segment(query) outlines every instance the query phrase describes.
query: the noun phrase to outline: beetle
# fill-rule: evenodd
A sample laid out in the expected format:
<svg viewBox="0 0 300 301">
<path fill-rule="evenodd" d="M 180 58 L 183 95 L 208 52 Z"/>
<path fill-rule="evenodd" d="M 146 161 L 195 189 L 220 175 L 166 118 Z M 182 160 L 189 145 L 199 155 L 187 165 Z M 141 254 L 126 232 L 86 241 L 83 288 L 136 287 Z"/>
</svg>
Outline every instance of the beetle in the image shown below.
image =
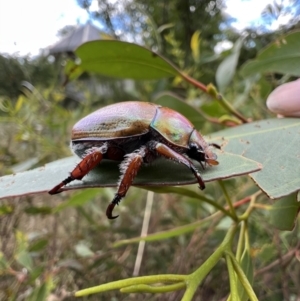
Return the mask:
<svg viewBox="0 0 300 301">
<path fill-rule="evenodd" d="M 163 157 L 184 165 L 189 168 L 197 180 L 200 189 L 204 189 L 205 185 L 202 177 L 190 159 L 198 161 L 203 169 L 207 166 L 218 165 L 216 154 L 211 150 L 211 146 L 221 148 L 214 144 L 208 144 L 189 120 L 179 113 L 169 108 L 148 102 L 130 101 L 114 104 L 104 107 L 88 115 L 76 123 L 72 129 L 71 150 L 82 159 L 67 178 L 50 190 L 49 195 L 62 192 L 62 187 L 74 180 L 80 180 L 86 175 L 104 159 L 121 161 L 120 168 L 121 174 L 117 192 L 112 201 L 107 207 L 106 214 L 110 220 L 119 217 L 112 215 L 113 209 L 126 194 L 142 164 L 152 163 L 157 157 Z"/>
</svg>

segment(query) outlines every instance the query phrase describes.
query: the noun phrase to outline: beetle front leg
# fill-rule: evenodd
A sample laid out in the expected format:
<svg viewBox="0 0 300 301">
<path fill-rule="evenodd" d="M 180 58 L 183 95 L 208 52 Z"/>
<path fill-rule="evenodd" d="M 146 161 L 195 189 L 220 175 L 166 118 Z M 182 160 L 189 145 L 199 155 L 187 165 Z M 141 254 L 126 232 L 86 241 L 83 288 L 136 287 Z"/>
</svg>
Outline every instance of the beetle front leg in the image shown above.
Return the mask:
<svg viewBox="0 0 300 301">
<path fill-rule="evenodd" d="M 70 173 L 70 176 L 57 185 L 48 192 L 48 193 L 52 195 L 55 194 L 62 192 L 61 188 L 74 180 L 80 180 L 94 168 L 101 162 L 103 158 L 103 154 L 105 153 L 107 149 L 107 148 L 106 144 L 102 146 L 94 149 L 85 156 L 80 163 L 78 163 L 74 170 Z"/>
<path fill-rule="evenodd" d="M 183 164 L 189 168 L 193 173 L 197 180 L 199 184 L 199 187 L 202 191 L 205 187 L 205 185 L 203 179 L 201 175 L 197 170 L 193 163 L 188 159 L 179 153 L 176 152 L 163 143 L 156 143 L 154 147 L 158 154 L 168 159 L 170 159 L 182 164 Z"/>
<path fill-rule="evenodd" d="M 114 198 L 111 203 L 107 206 L 106 214 L 109 219 L 114 219 L 118 217 L 119 216 L 113 216 L 112 213 L 115 206 L 119 204 L 120 200 L 125 196 L 134 179 L 138 172 L 143 162 L 143 158 L 145 157 L 145 148 L 143 147 L 137 152 L 127 155 L 126 158 L 121 164 L 120 168 L 122 172 L 122 175 L 119 184 L 118 190 Z"/>
</svg>

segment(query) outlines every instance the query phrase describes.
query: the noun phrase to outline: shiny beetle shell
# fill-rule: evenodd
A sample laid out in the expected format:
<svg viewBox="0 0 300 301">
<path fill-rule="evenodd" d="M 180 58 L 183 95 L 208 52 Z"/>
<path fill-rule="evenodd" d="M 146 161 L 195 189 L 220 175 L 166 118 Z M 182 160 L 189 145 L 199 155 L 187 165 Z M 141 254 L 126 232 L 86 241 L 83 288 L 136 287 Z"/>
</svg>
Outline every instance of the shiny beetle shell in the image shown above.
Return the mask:
<svg viewBox="0 0 300 301">
<path fill-rule="evenodd" d="M 149 126 L 156 113 L 157 107 L 156 105 L 149 103 L 138 102 L 124 102 L 107 106 L 92 113 L 82 119 L 74 125 L 72 132 L 72 140 L 92 138 L 96 140 L 109 140 L 128 137 L 145 134 L 145 133 L 149 132 Z"/>
<path fill-rule="evenodd" d="M 49 193 L 53 194 L 61 192 L 63 186 L 76 179 L 81 179 L 104 159 L 117 160 L 122 161 L 120 168 L 122 172 L 118 190 L 112 202 L 107 209 L 107 218 L 116 218 L 111 214 L 114 207 L 125 196 L 137 173 L 143 163 L 150 163 L 158 157 L 163 157 L 173 160 L 186 166 L 190 169 L 196 178 L 201 189 L 205 188 L 202 177 L 190 159 L 198 161 L 203 168 L 207 165 L 218 165 L 217 156 L 212 152 L 211 147 L 194 127 L 192 123 L 182 115 L 174 110 L 151 103 L 131 101 L 110 105 L 93 112 L 76 123 L 73 128 L 71 146 L 73 150 L 82 160 L 71 173 L 69 177 L 53 188 Z"/>
</svg>

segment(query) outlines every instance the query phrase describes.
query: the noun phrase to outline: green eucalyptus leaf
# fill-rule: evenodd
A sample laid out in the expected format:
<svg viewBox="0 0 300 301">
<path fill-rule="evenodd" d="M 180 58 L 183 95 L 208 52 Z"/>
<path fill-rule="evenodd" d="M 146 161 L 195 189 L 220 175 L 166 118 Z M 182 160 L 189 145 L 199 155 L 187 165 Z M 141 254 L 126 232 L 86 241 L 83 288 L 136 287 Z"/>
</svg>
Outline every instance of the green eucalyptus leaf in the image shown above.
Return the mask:
<svg viewBox="0 0 300 301">
<path fill-rule="evenodd" d="M 295 193 L 287 197 L 285 197 L 275 202 L 275 204 L 271 206 L 270 211 L 270 223 L 278 229 L 283 231 L 286 230 L 293 230 L 293 229 L 295 225 L 296 219 L 300 209 L 300 203 L 297 199 L 297 195 Z"/>
<path fill-rule="evenodd" d="M 296 76 L 300 76 L 300 31 L 295 31 L 297 32 L 290 33 L 282 37 L 277 39 L 272 43 L 260 52 L 256 58 L 245 63 L 242 67 L 241 72 L 243 76 L 250 76 L 257 73 L 274 72 L 282 74 L 287 74 Z"/>
<path fill-rule="evenodd" d="M 233 48 L 232 53 L 223 60 L 219 66 L 216 72 L 216 79 L 217 85 L 221 93 L 222 92 L 223 92 L 228 85 L 229 85 L 233 78 L 234 77 L 238 61 L 240 54 L 240 50 L 243 44 L 243 39 L 241 38 L 236 41 L 236 42 Z"/>
<path fill-rule="evenodd" d="M 86 245 L 82 243 L 77 243 L 79 244 L 75 245 L 75 251 L 78 256 L 83 257 L 90 257 L 94 255 L 94 252 Z"/>
<path fill-rule="evenodd" d="M 0 216 L 3 215 L 5 215 L 13 213 L 14 209 L 14 206 L 7 205 L 3 205 L 1 206 L 0 207 Z"/>
<path fill-rule="evenodd" d="M 42 275 L 43 274 L 46 267 L 44 266 L 40 266 L 33 268 L 34 269 L 30 272 L 30 276 L 29 281 L 32 282 Z"/>
<path fill-rule="evenodd" d="M 84 207 L 81 206 L 77 208 L 77 212 L 80 213 L 81 216 L 87 220 L 89 224 L 96 226 L 98 226 L 98 221 L 93 218 L 93 215 L 89 214 L 84 208 Z M 88 201 L 90 201 L 89 199 Z M 102 191 L 101 192 L 102 194 Z"/>
<path fill-rule="evenodd" d="M 33 262 L 31 257 L 29 253 L 25 250 L 23 250 L 14 255 L 17 262 L 28 270 L 31 271 L 33 266 Z"/>
<path fill-rule="evenodd" d="M 28 300 L 29 301 L 38 301 L 36 300 L 42 301 L 46 301 L 47 297 L 49 293 L 48 288 L 47 290 L 47 285 L 48 284 L 44 283 L 42 285 L 35 288 L 31 294 Z"/>
<path fill-rule="evenodd" d="M 119 78 L 144 79 L 156 79 L 175 76 L 179 73 L 178 69 L 161 56 L 150 50 L 136 44 L 113 40 L 99 40 L 88 42 L 83 44 L 75 51 L 76 55 L 80 58 L 81 62 L 79 66 L 82 70 Z"/>
<path fill-rule="evenodd" d="M 296 191 L 300 190 L 300 125 L 300 119 L 294 118 L 283 118 L 281 119 L 274 119 L 264 120 L 247 124 L 224 130 L 213 134 L 212 136 L 216 142 L 223 145 L 221 148 L 230 153 L 238 154 L 261 163 L 263 167 L 261 171 L 250 175 L 257 185 L 271 198 L 279 198 L 290 194 Z"/>
<path fill-rule="evenodd" d="M 9 263 L 6 259 L 3 253 L 1 251 L 0 254 L 0 273 L 4 270 L 8 268 L 9 268 Z"/>
<path fill-rule="evenodd" d="M 245 249 L 242 256 L 240 264 L 248 280 L 251 285 L 253 284 L 253 276 L 254 278 L 253 269 L 253 265 L 251 257 L 248 250 L 246 249 Z M 247 301 L 249 298 L 247 293 L 244 287 L 241 283 L 242 282 L 238 281 L 238 294 L 240 298 L 240 301 Z"/>
<path fill-rule="evenodd" d="M 44 192 L 48 191 L 64 179 L 68 177 L 69 172 L 71 172 L 79 160 L 77 157 L 73 156 L 47 164 L 43 167 L 13 175 L 7 176 L 0 178 L 0 198 L 10 197 Z M 134 186 L 172 186 L 192 184 L 196 183 L 196 179 L 190 170 L 186 167 L 170 160 L 162 159 L 155 160 L 152 164 L 142 166 L 133 182 Z M 223 152 L 217 150 L 219 165 L 207 168 L 203 171 L 201 165 L 195 162 L 205 181 L 212 181 L 218 179 L 228 178 L 256 171 L 260 169 L 260 165 L 256 162 L 248 159 L 241 156 Z M 95 168 L 80 181 L 76 180 L 66 186 L 63 190 L 97 187 L 112 187 L 116 186 L 120 175 L 119 166 L 120 162 L 103 160 L 100 165 Z M 74 205 L 82 202 L 81 197 L 72 202 Z"/>
<path fill-rule="evenodd" d="M 278 254 L 277 253 L 276 249 L 275 249 L 273 244 L 269 243 L 270 244 L 264 244 L 259 251 L 256 256 L 261 263 L 261 266 L 266 266 L 266 265 L 274 260 L 276 260 Z"/>
<path fill-rule="evenodd" d="M 28 214 L 34 215 L 39 214 L 45 215 L 53 213 L 52 212 L 52 207 L 46 206 L 39 207 L 33 206 L 32 206 L 25 208 L 24 211 L 25 212 Z"/>
<path fill-rule="evenodd" d="M 39 239 L 35 241 L 30 245 L 30 247 L 28 249 L 29 252 L 38 252 L 42 250 L 46 247 L 48 243 L 48 239 Z"/>
<path fill-rule="evenodd" d="M 71 207 L 76 207 L 81 206 L 90 201 L 98 195 L 99 195 L 99 191 L 91 189 L 86 189 L 88 190 L 81 191 L 78 193 L 69 198 L 68 201 L 62 203 L 57 206 L 54 210 L 54 212 L 58 212 L 61 211 L 66 208 Z"/>
<path fill-rule="evenodd" d="M 222 115 L 228 114 L 228 110 L 227 112 L 223 107 L 224 106 L 220 106 L 220 102 L 217 100 L 209 100 L 211 101 L 204 102 L 201 106 L 201 111 L 203 111 L 203 113 L 215 118 L 219 119 Z"/>
<path fill-rule="evenodd" d="M 64 71 L 66 78 L 65 83 L 66 83 L 73 80 L 77 79 L 83 72 L 82 68 L 72 60 L 68 60 L 65 66 Z"/>
<path fill-rule="evenodd" d="M 65 259 L 57 263 L 57 266 L 61 268 L 68 269 L 80 272 L 82 272 L 84 269 L 83 265 L 77 260 L 68 258 L 70 259 Z"/>
<path fill-rule="evenodd" d="M 201 37 L 200 39 L 201 32 L 202 31 L 198 30 L 194 32 L 191 38 L 190 46 L 192 51 L 192 55 L 195 62 L 199 62 L 200 58 L 200 51 Z"/>
<path fill-rule="evenodd" d="M 190 189 L 183 187 L 170 187 L 166 186 L 162 187 L 149 187 L 151 186 L 145 188 L 148 189 L 156 193 L 161 194 L 169 194 L 173 193 L 179 195 L 185 196 L 191 198 L 198 199 L 196 200 L 201 200 L 201 198 L 206 199 L 206 197 L 202 195 L 204 194 L 198 193 Z"/>
<path fill-rule="evenodd" d="M 28 238 L 27 234 L 21 231 L 17 230 L 16 230 L 15 234 L 16 244 L 17 242 L 16 254 L 21 253 L 19 252 L 27 250 L 28 244 Z"/>
<path fill-rule="evenodd" d="M 162 231 L 156 233 L 150 234 L 145 237 L 135 237 L 130 239 L 126 239 L 118 241 L 112 246 L 116 247 L 120 247 L 120 246 L 129 244 L 138 243 L 141 241 L 151 242 L 154 241 L 165 240 L 170 238 L 177 237 L 182 235 L 193 231 L 196 229 L 204 226 L 212 220 L 209 219 L 204 219 L 193 223 L 178 227 L 173 228 L 173 229 Z"/>
</svg>

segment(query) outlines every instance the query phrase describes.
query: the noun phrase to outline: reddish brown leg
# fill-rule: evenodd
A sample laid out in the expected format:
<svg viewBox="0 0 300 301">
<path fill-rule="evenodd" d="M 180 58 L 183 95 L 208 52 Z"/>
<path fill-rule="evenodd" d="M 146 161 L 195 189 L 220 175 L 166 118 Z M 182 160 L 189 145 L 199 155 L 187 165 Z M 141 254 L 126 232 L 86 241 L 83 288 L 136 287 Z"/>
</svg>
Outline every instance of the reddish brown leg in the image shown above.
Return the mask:
<svg viewBox="0 0 300 301">
<path fill-rule="evenodd" d="M 199 187 L 202 191 L 205 187 L 205 185 L 201 175 L 200 174 L 197 170 L 196 168 L 191 161 L 182 155 L 174 151 L 166 145 L 161 143 L 157 143 L 155 146 L 156 151 L 162 156 L 166 157 L 165 158 L 173 160 L 186 166 L 192 171 L 197 180 L 199 184 Z"/>
<path fill-rule="evenodd" d="M 122 162 L 121 167 L 121 171 L 123 172 L 118 189 L 117 193 L 116 193 L 114 198 L 107 208 L 106 213 L 107 217 L 110 219 L 114 219 L 118 217 L 119 216 L 114 216 L 113 217 L 112 212 L 114 208 L 126 194 L 143 162 L 143 157 L 145 156 L 144 149 L 141 149 L 139 152 L 128 155 L 126 159 Z"/>
<path fill-rule="evenodd" d="M 59 193 L 63 190 L 60 189 L 67 184 L 74 180 L 80 180 L 95 167 L 100 163 L 103 158 L 103 154 L 101 151 L 101 147 L 85 156 L 82 160 L 75 168 L 70 174 L 70 176 L 50 190 L 48 193 L 52 195 L 55 194 Z"/>
</svg>

